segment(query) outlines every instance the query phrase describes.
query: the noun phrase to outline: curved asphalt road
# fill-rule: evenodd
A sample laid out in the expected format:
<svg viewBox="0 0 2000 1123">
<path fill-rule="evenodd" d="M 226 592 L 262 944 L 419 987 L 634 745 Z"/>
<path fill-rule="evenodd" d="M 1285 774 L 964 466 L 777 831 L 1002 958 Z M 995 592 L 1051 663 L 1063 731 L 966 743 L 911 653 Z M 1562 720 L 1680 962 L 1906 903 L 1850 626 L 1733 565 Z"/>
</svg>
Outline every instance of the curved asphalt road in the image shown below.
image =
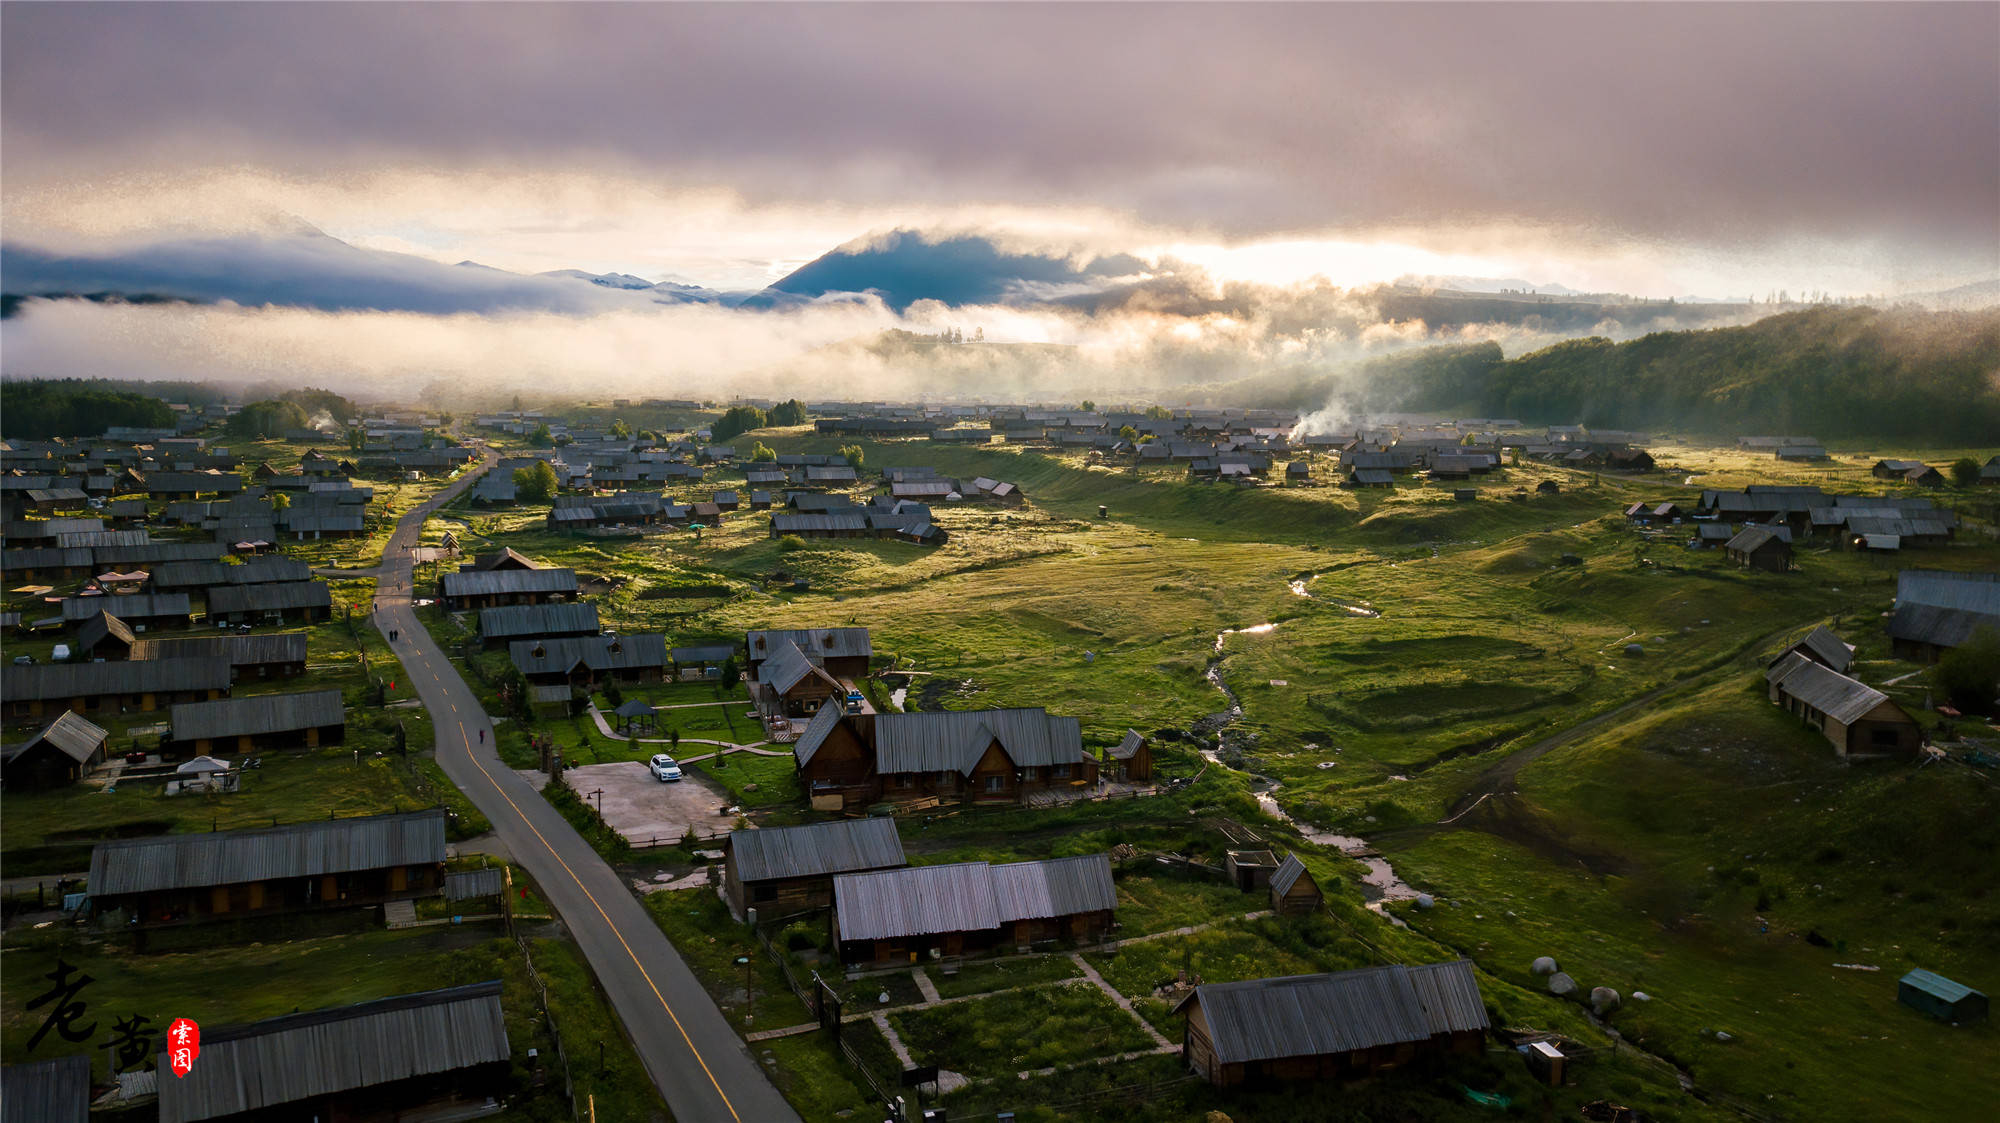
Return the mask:
<svg viewBox="0 0 2000 1123">
<path fill-rule="evenodd" d="M 785 1123 L 799 1118 L 763 1072 L 667 939 L 618 877 L 546 800 L 496 757 L 489 718 L 474 694 L 417 620 L 413 608 L 413 548 L 430 513 L 469 486 L 481 471 L 473 471 L 401 519 L 386 547 L 377 590 L 375 622 L 379 631 L 400 630 L 394 648 L 436 726 L 436 759 L 446 773 L 491 822 L 513 858 L 529 872 L 579 944 L 678 1123 Z M 497 459 L 488 449 L 482 470 Z"/>
</svg>

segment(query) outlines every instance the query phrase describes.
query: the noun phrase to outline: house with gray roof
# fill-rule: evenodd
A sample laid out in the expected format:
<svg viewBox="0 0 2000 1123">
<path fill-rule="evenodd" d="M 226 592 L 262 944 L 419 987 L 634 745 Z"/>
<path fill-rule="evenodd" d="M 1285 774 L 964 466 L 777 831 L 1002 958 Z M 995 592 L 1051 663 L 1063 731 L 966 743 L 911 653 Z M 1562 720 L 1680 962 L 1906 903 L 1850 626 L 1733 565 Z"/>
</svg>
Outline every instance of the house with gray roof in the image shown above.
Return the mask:
<svg viewBox="0 0 2000 1123">
<path fill-rule="evenodd" d="M 1963 645 L 1982 629 L 2000 630 L 2000 573 L 1977 571 L 1904 570 L 1898 574 L 1897 595 L 1887 627 L 1896 656 L 1923 662 L 1935 662 L 1945 651 Z"/>
<path fill-rule="evenodd" d="M 512 641 L 508 646 L 510 658 L 530 684 L 583 686 L 589 687 L 606 678 L 622 681 L 659 681 L 668 662 L 665 637 L 659 633 L 642 634 L 563 637 Z"/>
<path fill-rule="evenodd" d="M 1885 694 L 1793 650 L 1766 672 L 1769 700 L 1822 733 L 1844 758 L 1915 754 L 1922 748 L 1923 734 L 1916 720 Z"/>
<path fill-rule="evenodd" d="M 894 817 L 873 817 L 793 827 L 735 830 L 727 841 L 723 889 L 737 916 L 744 917 L 748 907 L 758 908 L 760 921 L 829 906 L 832 902 L 832 881 L 836 875 L 902 867 L 907 864 Z"/>
<path fill-rule="evenodd" d="M 314 748 L 342 743 L 345 735 L 345 715 L 342 691 L 334 690 L 271 694 L 174 705 L 170 713 L 170 740 L 185 751 L 195 754 L 287 747 Z M 134 663 L 129 666 L 147 666 L 152 664 Z"/>
<path fill-rule="evenodd" d="M 85 714 L 101 710 L 109 712 L 152 711 L 168 704 L 216 699 L 228 694 L 232 681 L 230 665 L 221 657 L 152 661 L 66 662 L 7 668 L 7 673 L 0 676 L 0 702 L 10 719 L 38 719 L 64 708 Z"/>
<path fill-rule="evenodd" d="M 506 1094 L 511 1055 L 502 1005 L 502 983 L 497 979 L 460 987 L 392 997 L 346 1006 L 285 1015 L 245 1025 L 203 1028 L 200 1057 L 186 1076 L 159 1081 L 160 1123 L 192 1123 L 212 1119 L 323 1118 L 336 1119 L 373 1117 L 382 1103 L 394 1104 L 398 1112 L 421 1114 L 428 1105 L 458 1109 Z M 158 1072 L 170 1071 L 165 1053 L 158 1058 Z"/>
<path fill-rule="evenodd" d="M 332 616 L 332 604 L 329 585 L 322 581 L 288 581 L 273 583 L 213 586 L 207 590 L 207 620 L 218 625 L 309 623 L 324 621 Z"/>
<path fill-rule="evenodd" d="M 800 778 L 815 809 L 843 810 L 885 801 L 912 804 L 1021 802 L 1037 791 L 1086 787 L 1098 782 L 1098 760 L 1084 751 L 1078 719 L 1051 715 L 1041 708 L 847 714 L 842 706 L 822 706 L 792 747 Z"/>
<path fill-rule="evenodd" d="M 507 606 L 483 609 L 478 613 L 478 626 L 483 646 L 493 649 L 525 639 L 596 636 L 601 632 L 597 605 L 586 601 L 558 604 Z"/>
<path fill-rule="evenodd" d="M 1489 1021 L 1471 962 L 1460 960 L 1412 966 L 1379 966 L 1329 974 L 1271 978 L 1198 986 L 1174 1008 L 1185 1018 L 1183 1058 L 1193 1071 L 1217 1086 L 1265 1086 L 1281 1081 L 1354 1079 L 1404 1065 L 1419 1056 L 1482 1052 Z"/>
<path fill-rule="evenodd" d="M 440 579 L 440 596 L 447 611 L 464 611 L 510 605 L 544 604 L 559 600 L 574 599 L 577 594 L 577 582 L 574 570 L 566 568 L 544 568 L 526 569 L 502 568 L 444 573 Z"/>
<path fill-rule="evenodd" d="M 1100 937 L 1112 924 L 1116 901 L 1108 854 L 1098 854 L 998 865 L 978 861 L 845 874 L 833 878 L 833 923 L 841 960 L 847 963 L 902 961 L 931 954 L 956 955 L 1052 940 L 1088 941 Z"/>
<path fill-rule="evenodd" d="M 0 776 L 9 792 L 61 786 L 76 782 L 105 756 L 108 737 L 106 731 L 72 711 L 64 710 L 28 739 L 0 747 Z"/>
<path fill-rule="evenodd" d="M 268 828 L 182 834 L 101 842 L 92 849 L 88 883 L 92 914 L 124 913 L 126 922 L 144 927 L 281 912 L 360 906 L 440 893 L 446 855 L 445 811 L 431 809 L 406 813 L 314 821 Z"/>
</svg>

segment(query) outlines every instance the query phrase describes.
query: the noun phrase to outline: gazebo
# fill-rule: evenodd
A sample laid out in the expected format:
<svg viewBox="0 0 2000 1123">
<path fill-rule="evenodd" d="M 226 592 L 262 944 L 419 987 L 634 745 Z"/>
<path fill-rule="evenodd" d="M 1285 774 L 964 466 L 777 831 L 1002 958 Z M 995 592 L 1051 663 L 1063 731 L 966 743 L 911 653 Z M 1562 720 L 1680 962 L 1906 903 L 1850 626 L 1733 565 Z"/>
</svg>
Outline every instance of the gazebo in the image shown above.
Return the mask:
<svg viewBox="0 0 2000 1123">
<path fill-rule="evenodd" d="M 642 721 L 648 731 L 654 731 L 656 712 L 655 708 L 646 702 L 636 699 L 630 699 L 618 706 L 614 712 L 621 720 L 621 726 L 628 735 L 632 733 L 635 722 Z"/>
</svg>

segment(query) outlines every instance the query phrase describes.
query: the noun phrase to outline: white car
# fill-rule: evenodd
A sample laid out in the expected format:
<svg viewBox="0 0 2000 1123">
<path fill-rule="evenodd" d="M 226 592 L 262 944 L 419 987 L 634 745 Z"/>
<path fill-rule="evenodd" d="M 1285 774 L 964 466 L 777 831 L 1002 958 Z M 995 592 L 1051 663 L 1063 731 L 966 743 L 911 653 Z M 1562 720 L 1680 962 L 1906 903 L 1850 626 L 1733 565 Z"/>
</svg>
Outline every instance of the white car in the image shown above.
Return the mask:
<svg viewBox="0 0 2000 1123">
<path fill-rule="evenodd" d="M 670 755 L 660 754 L 652 757 L 648 767 L 656 779 L 662 782 L 677 782 L 683 779 L 683 774 L 679 765 Z"/>
</svg>

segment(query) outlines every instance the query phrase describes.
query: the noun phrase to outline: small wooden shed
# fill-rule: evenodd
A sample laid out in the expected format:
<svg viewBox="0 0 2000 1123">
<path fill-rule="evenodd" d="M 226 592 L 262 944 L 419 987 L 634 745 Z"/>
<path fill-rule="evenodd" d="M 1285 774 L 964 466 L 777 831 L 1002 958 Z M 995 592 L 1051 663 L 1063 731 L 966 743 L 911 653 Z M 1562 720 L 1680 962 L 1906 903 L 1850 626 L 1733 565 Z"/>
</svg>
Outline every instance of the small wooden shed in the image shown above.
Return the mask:
<svg viewBox="0 0 2000 1123">
<path fill-rule="evenodd" d="M 1129 729 L 1120 744 L 1107 750 L 1116 770 L 1114 779 L 1121 782 L 1129 782 L 1151 780 L 1153 773 L 1153 761 L 1148 740 L 1136 730 Z"/>
<path fill-rule="evenodd" d="M 1318 911 L 1323 903 L 1323 895 L 1314 878 L 1294 853 L 1287 856 L 1270 878 L 1270 892 L 1273 909 L 1283 915 L 1302 915 Z"/>
<path fill-rule="evenodd" d="M 1981 992 L 1924 969 L 1913 969 L 1900 979 L 1898 985 L 1898 999 L 1902 1003 L 1942 1021 L 1958 1024 L 1986 1019 L 1988 1015 L 1988 997 Z"/>
</svg>

